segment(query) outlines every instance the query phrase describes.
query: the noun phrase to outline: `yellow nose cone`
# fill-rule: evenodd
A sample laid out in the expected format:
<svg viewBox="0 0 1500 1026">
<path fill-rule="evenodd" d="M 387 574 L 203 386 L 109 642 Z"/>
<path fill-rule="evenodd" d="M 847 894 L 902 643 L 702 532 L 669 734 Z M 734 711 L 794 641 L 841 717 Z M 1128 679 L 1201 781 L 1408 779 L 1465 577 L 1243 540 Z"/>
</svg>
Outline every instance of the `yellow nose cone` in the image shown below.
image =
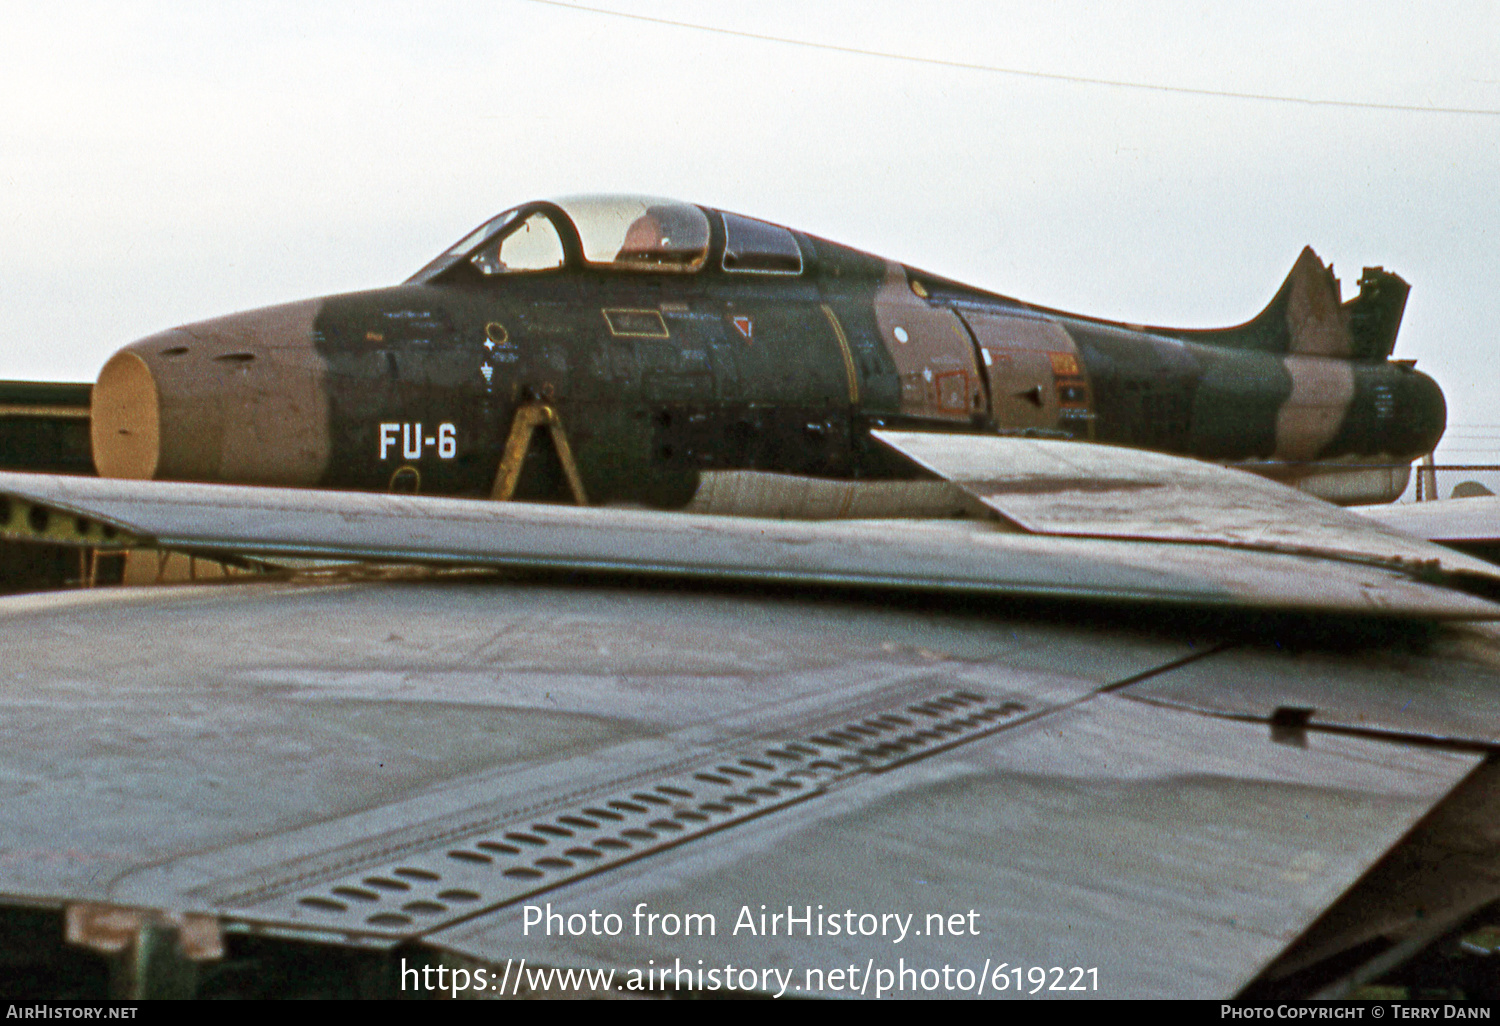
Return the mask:
<svg viewBox="0 0 1500 1026">
<path fill-rule="evenodd" d="M 106 363 L 92 392 L 91 437 L 95 467 L 100 476 L 110 478 L 149 479 L 154 477 L 158 468 L 161 435 L 160 398 L 156 382 L 145 361 L 134 353 L 122 350 Z"/>
</svg>

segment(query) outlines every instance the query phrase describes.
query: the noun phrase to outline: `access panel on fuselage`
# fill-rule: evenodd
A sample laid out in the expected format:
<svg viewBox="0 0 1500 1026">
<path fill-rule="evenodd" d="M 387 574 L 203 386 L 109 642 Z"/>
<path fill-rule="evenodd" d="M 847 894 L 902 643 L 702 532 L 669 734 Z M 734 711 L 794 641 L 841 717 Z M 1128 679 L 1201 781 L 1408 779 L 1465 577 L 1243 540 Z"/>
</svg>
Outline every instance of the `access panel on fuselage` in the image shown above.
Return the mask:
<svg viewBox="0 0 1500 1026">
<path fill-rule="evenodd" d="M 1177 340 L 1118 325 L 1069 320 L 1065 328 L 1078 346 L 1080 363 L 1087 369 L 1095 417 L 1093 437 L 1103 442 L 1181 453 L 1192 452 L 1196 395 L 1202 376 L 1199 363 L 1187 346 Z"/>
<path fill-rule="evenodd" d="M 1080 437 L 1089 437 L 1092 420 L 1089 384 L 1072 338 L 1055 320 L 1018 313 L 964 311 L 962 315 L 979 347 L 989 388 L 991 417 L 1002 428 L 1064 429 Z"/>
<path fill-rule="evenodd" d="M 330 456 L 323 486 L 382 490 L 391 487 L 457 495 L 476 490 L 472 397 L 455 387 L 461 356 L 463 329 L 445 293 L 425 287 L 406 287 L 325 299 L 314 323 L 313 345 L 328 365 Z"/>
<path fill-rule="evenodd" d="M 947 308 L 933 304 L 915 291 L 902 264 L 887 262 L 885 278 L 875 293 L 874 306 L 880 336 L 895 364 L 900 383 L 900 413 L 907 416 L 950 421 L 967 421 L 985 412 L 984 388 L 976 362 L 974 345 L 957 314 Z"/>
<path fill-rule="evenodd" d="M 837 332 L 812 285 L 780 278 L 696 276 L 623 274 L 599 281 L 589 308 L 589 334 L 607 366 L 616 418 L 612 437 L 595 443 L 612 458 L 600 472 L 617 480 L 605 491 L 625 498 L 636 478 L 671 480 L 671 488 L 652 486 L 653 494 L 690 497 L 695 472 L 706 469 L 755 469 L 814 474 L 839 473 L 848 459 L 852 388 Z"/>
<path fill-rule="evenodd" d="M 843 473 L 848 458 L 851 414 L 859 396 L 836 319 L 821 303 L 817 289 L 803 280 L 745 275 L 726 275 L 712 283 L 712 315 L 695 321 L 693 329 L 701 334 L 721 384 L 717 404 L 709 410 L 684 410 L 688 419 L 675 418 L 663 437 L 673 436 L 675 449 L 685 449 L 699 469 L 747 469 L 816 474 Z"/>
</svg>

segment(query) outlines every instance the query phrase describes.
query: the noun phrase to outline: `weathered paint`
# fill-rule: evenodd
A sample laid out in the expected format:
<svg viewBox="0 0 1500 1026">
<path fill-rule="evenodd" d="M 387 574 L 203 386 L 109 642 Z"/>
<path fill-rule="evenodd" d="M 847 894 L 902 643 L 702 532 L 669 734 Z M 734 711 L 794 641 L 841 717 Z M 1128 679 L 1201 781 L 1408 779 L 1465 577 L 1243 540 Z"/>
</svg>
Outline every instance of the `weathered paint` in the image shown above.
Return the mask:
<svg viewBox="0 0 1500 1026">
<path fill-rule="evenodd" d="M 1064 416 L 1068 417 L 1070 433 L 1092 420 L 1092 405 L 1074 341 L 1057 321 L 1015 313 L 999 313 L 971 310 L 962 314 L 979 347 L 990 396 L 990 415 L 994 422 L 1008 427 L 1058 429 Z"/>
<path fill-rule="evenodd" d="M 880 337 L 896 364 L 901 390 L 901 413 L 906 416 L 942 420 L 967 421 L 984 411 L 984 399 L 973 347 L 954 311 L 931 303 L 914 294 L 903 265 L 887 261 L 884 279 L 875 293 L 874 306 Z"/>
<path fill-rule="evenodd" d="M 263 309 L 250 316 L 229 317 L 190 325 L 151 337 L 116 354 L 102 369 L 92 408 L 92 442 L 96 466 L 102 476 L 228 481 L 312 486 L 325 479 L 331 451 L 329 378 L 324 360 L 310 344 L 314 318 L 321 304 L 315 300 Z"/>
<path fill-rule="evenodd" d="M 753 471 L 855 481 L 913 477 L 914 470 L 868 439 L 871 426 L 900 425 L 991 434 L 1024 431 L 1160 450 L 1228 462 L 1314 463 L 1361 473 L 1369 464 L 1404 463 L 1430 450 L 1444 429 L 1443 396 L 1431 379 L 1388 357 L 1407 291 L 1404 281 L 1379 269 L 1366 269 L 1358 298 L 1342 304 L 1331 272 L 1307 249 L 1263 314 L 1239 327 L 1197 332 L 1107 322 L 1022 304 L 817 238 L 764 225 L 801 254 L 801 271 L 724 269 L 725 222 L 711 209 L 709 254 L 695 273 L 670 273 L 647 261 L 630 270 L 586 264 L 573 224 L 554 203 L 527 204 L 509 226 L 550 217 L 561 241 L 563 268 L 506 275 L 452 250 L 405 285 L 262 310 L 182 327 L 132 344 L 109 362 L 94 393 L 95 460 L 104 475 L 488 495 L 518 408 L 539 401 L 558 411 L 590 500 L 680 506 L 692 501 L 706 472 Z M 517 498 L 568 500 L 570 493 L 552 447 L 538 437 L 516 484 Z M 419 440 L 397 452 L 381 432 L 395 423 Z M 438 425 L 453 425 L 451 452 L 424 442 Z"/>
<path fill-rule="evenodd" d="M 1324 267 L 1310 249 L 1303 249 L 1288 278 L 1291 289 L 1287 305 L 1286 316 L 1292 351 L 1299 355 L 1348 358 L 1351 354 L 1350 337 L 1341 315 L 1338 286 L 1330 270 Z"/>
<path fill-rule="evenodd" d="M 1381 738 L 1309 732 L 1305 748 L 1271 743 L 1266 721 L 1277 692 L 1238 722 L 1192 711 L 1214 687 L 1284 685 L 1309 662 L 1337 694 L 1357 694 L 1372 665 L 1379 698 L 1434 723 L 1436 738 L 1461 736 L 1436 715 L 1467 692 L 1500 692 L 1500 674 L 1460 652 L 1415 650 L 1388 632 L 1356 644 L 1334 631 L 1292 658 L 1187 620 L 1025 619 L 1026 610 L 753 593 L 430 580 L 393 588 L 370 584 L 101 593 L 7 600 L 3 772 L 15 785 L 0 809 L 7 956 L 16 977 L 103 998 L 106 973 L 63 975 L 49 948 L 28 952 L 15 908 L 110 903 L 112 914 L 215 917 L 230 936 L 229 962 L 202 980 L 272 979 L 265 992 L 314 974 L 323 945 L 400 938 L 412 965 L 434 948 L 502 964 L 646 966 L 677 942 L 648 938 L 547 937 L 521 929 L 523 875 L 558 909 L 718 912 L 719 938 L 696 937 L 682 958 L 799 969 L 904 957 L 907 965 L 980 968 L 990 948 L 1099 969 L 1100 994 L 1223 998 L 1236 993 L 1481 759 L 1415 741 L 1406 722 Z M 730 926 L 739 903 L 834 909 L 979 910 L 979 938 L 733 937 Z M 1476 828 L 1416 866 L 1438 880 L 1481 881 L 1494 834 Z M 334 950 L 352 996 L 388 980 L 387 995 L 401 997 L 397 957 L 381 971 Z M 859 768 L 822 788 L 821 767 L 770 755 L 790 742 Z M 628 855 L 535 866 L 603 838 Z M 726 784 L 692 778 L 740 757 L 754 760 Z M 504 834 L 548 827 L 524 863 Z M 1388 886 L 1403 899 L 1429 875 L 1408 873 Z M 1146 698 L 1178 709 L 1130 699 L 1141 681 L 1166 683 Z M 980 734 L 954 723 L 980 713 L 994 726 Z M 369 896 L 365 877 L 410 882 Z M 1323 709 L 1329 688 L 1289 700 Z M 1413 678 L 1432 700 L 1410 703 Z M 651 827 L 665 813 L 682 828 Z"/>
<path fill-rule="evenodd" d="M 1324 450 L 1336 435 L 1349 409 L 1354 394 L 1354 376 L 1351 364 L 1346 360 L 1325 357 L 1290 355 L 1283 360 L 1292 381 L 1292 392 L 1278 413 L 1276 430 L 1278 458 L 1295 461 L 1312 461 Z"/>
</svg>

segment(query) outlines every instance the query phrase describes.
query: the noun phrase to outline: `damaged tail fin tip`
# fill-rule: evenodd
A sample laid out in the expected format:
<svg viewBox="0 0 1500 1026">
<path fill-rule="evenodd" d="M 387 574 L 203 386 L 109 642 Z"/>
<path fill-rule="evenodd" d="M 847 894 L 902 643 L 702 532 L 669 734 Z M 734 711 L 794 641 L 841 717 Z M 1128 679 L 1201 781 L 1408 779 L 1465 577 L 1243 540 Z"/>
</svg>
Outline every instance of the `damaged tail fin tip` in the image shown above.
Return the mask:
<svg viewBox="0 0 1500 1026">
<path fill-rule="evenodd" d="M 1365 267 L 1358 282 L 1359 294 L 1343 303 L 1340 286 L 1331 265 L 1325 266 L 1311 247 L 1305 247 L 1268 306 L 1252 320 L 1240 326 L 1216 331 L 1192 333 L 1195 340 L 1228 347 L 1257 349 L 1281 354 L 1379 361 L 1392 354 L 1410 287 L 1401 277 L 1380 267 Z"/>
<path fill-rule="evenodd" d="M 1410 286 L 1402 278 L 1379 267 L 1364 268 L 1356 298 L 1341 303 L 1341 289 L 1331 265 L 1325 267 L 1310 247 L 1303 249 L 1281 289 L 1265 313 L 1285 319 L 1288 353 L 1380 361 L 1391 356 Z"/>
<path fill-rule="evenodd" d="M 1344 304 L 1348 326 L 1355 348 L 1354 357 L 1364 359 L 1386 359 L 1392 354 L 1411 286 L 1398 275 L 1377 266 L 1364 268 L 1358 283 L 1359 292 L 1356 298 Z"/>
</svg>

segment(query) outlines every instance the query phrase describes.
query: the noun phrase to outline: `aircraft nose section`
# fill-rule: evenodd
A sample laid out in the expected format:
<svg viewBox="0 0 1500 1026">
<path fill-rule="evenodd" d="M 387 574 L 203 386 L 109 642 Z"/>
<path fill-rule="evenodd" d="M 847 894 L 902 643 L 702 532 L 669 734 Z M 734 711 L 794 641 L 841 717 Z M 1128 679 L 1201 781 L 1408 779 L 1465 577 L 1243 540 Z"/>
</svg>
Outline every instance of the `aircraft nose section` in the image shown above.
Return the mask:
<svg viewBox="0 0 1500 1026">
<path fill-rule="evenodd" d="M 140 479 L 154 478 L 160 461 L 160 393 L 146 357 L 132 347 L 117 352 L 105 365 L 93 390 L 90 421 L 92 449 L 96 470 L 102 477 Z"/>
<path fill-rule="evenodd" d="M 305 485 L 318 483 L 329 461 L 328 410 L 322 360 L 312 346 L 312 324 L 318 304 L 312 301 L 193 324 L 139 340 L 119 351 L 104 366 L 92 393 L 91 432 L 96 469 L 103 477 Z"/>
</svg>

